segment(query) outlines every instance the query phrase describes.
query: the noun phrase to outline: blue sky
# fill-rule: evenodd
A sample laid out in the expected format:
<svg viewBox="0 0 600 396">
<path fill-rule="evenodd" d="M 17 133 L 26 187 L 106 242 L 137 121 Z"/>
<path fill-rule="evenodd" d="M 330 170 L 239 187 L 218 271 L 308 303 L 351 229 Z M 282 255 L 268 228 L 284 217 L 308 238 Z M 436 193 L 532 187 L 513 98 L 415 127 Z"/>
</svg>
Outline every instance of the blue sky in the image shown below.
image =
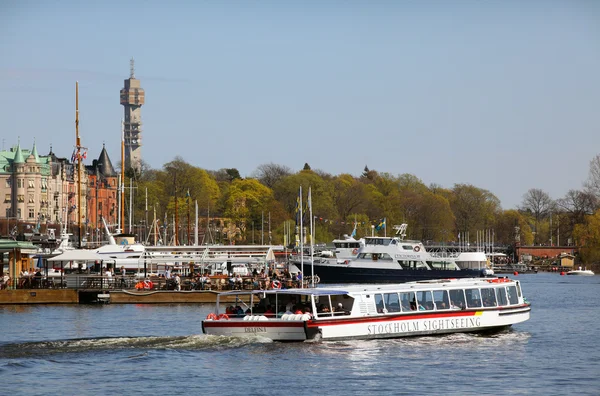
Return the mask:
<svg viewBox="0 0 600 396">
<path fill-rule="evenodd" d="M 468 183 L 494 192 L 505 209 L 517 207 L 528 188 L 541 188 L 557 199 L 571 189 L 580 189 L 588 174 L 589 162 L 600 150 L 600 1 L 430 1 L 180 2 L 141 1 L 53 2 L 5 0 L 0 6 L 0 135 L 5 149 L 17 143 L 30 149 L 35 138 L 40 154 L 47 154 L 51 145 L 58 156 L 70 157 L 74 143 L 75 80 L 79 80 L 81 143 L 89 148 L 88 159 L 97 158 L 104 142 L 115 165 L 120 161 L 120 119 L 124 116 L 118 93 L 129 74 L 129 58 L 135 57 L 136 73 L 147 95 L 143 113 L 143 159 L 156 169 L 178 155 L 191 164 L 207 169 L 236 168 L 246 177 L 262 163 L 275 162 L 299 171 L 305 163 L 333 174 L 360 174 L 365 166 L 381 172 L 414 174 L 426 183 L 451 187 L 456 183 Z"/>
</svg>

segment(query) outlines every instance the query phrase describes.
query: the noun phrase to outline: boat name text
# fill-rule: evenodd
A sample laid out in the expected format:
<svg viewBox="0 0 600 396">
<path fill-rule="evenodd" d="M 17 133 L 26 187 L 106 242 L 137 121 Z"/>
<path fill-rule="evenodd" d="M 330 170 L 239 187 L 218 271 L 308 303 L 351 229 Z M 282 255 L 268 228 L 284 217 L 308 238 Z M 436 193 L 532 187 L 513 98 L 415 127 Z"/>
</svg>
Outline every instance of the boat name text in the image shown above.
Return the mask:
<svg viewBox="0 0 600 396">
<path fill-rule="evenodd" d="M 244 327 L 245 333 L 266 333 L 267 331 L 266 327 Z"/>
<path fill-rule="evenodd" d="M 368 325 L 368 334 L 370 335 L 412 332 L 456 329 L 473 328 L 481 326 L 481 322 L 480 317 L 472 317 L 464 318 L 432 319 L 417 321 L 406 321 L 383 324 L 373 325 Z"/>
</svg>

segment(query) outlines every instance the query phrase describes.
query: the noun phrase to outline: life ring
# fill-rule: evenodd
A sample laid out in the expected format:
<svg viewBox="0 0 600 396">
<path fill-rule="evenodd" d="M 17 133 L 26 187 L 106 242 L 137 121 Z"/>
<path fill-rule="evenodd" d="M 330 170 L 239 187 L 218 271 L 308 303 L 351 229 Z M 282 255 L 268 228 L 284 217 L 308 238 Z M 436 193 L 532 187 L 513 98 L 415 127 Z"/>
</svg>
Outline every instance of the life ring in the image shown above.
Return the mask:
<svg viewBox="0 0 600 396">
<path fill-rule="evenodd" d="M 358 249 L 356 248 L 355 247 L 352 251 L 352 254 L 356 255 L 358 253 Z"/>
<path fill-rule="evenodd" d="M 218 319 L 216 314 L 212 313 L 208 314 L 208 315 L 206 319 L 209 320 L 216 320 Z"/>
<path fill-rule="evenodd" d="M 229 319 L 229 316 L 227 314 L 223 313 L 224 314 L 220 314 L 217 319 L 220 320 L 222 319 L 227 320 Z"/>
<path fill-rule="evenodd" d="M 143 283 L 143 288 L 146 290 L 152 290 L 153 288 L 153 282 L 146 280 Z"/>
<path fill-rule="evenodd" d="M 420 251 L 420 247 L 418 246 L 416 246 L 412 249 L 416 252 L 419 252 Z"/>
<path fill-rule="evenodd" d="M 281 289 L 281 282 L 279 280 L 275 280 L 273 281 L 272 282 L 272 288 L 275 289 Z"/>
</svg>

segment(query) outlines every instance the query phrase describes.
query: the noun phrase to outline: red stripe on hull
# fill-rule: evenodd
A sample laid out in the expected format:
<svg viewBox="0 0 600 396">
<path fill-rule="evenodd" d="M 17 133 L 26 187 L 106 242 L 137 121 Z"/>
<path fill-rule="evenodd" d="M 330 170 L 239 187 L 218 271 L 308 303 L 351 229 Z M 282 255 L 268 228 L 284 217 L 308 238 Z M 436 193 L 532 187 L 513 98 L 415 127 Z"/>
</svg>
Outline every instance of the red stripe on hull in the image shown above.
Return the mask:
<svg viewBox="0 0 600 396">
<path fill-rule="evenodd" d="M 272 327 L 287 328 L 304 327 L 304 322 L 279 322 L 257 321 L 230 321 L 223 320 L 219 321 L 204 321 L 203 324 L 205 328 L 212 327 Z"/>
</svg>

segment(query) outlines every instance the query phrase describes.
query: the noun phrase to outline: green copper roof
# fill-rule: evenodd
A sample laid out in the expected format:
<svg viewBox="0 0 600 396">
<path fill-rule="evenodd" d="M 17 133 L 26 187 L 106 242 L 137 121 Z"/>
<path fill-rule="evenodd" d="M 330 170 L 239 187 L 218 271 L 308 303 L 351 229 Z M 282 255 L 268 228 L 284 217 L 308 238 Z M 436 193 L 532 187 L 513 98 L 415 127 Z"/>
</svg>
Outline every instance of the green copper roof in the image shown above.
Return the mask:
<svg viewBox="0 0 600 396">
<path fill-rule="evenodd" d="M 34 143 L 31 155 L 32 154 L 34 156 L 36 163 L 39 163 L 39 157 L 36 146 L 35 141 Z"/>
<path fill-rule="evenodd" d="M 20 143 L 18 143 L 13 162 L 16 163 L 23 163 L 25 162 L 23 156 L 20 146 Z"/>
</svg>

